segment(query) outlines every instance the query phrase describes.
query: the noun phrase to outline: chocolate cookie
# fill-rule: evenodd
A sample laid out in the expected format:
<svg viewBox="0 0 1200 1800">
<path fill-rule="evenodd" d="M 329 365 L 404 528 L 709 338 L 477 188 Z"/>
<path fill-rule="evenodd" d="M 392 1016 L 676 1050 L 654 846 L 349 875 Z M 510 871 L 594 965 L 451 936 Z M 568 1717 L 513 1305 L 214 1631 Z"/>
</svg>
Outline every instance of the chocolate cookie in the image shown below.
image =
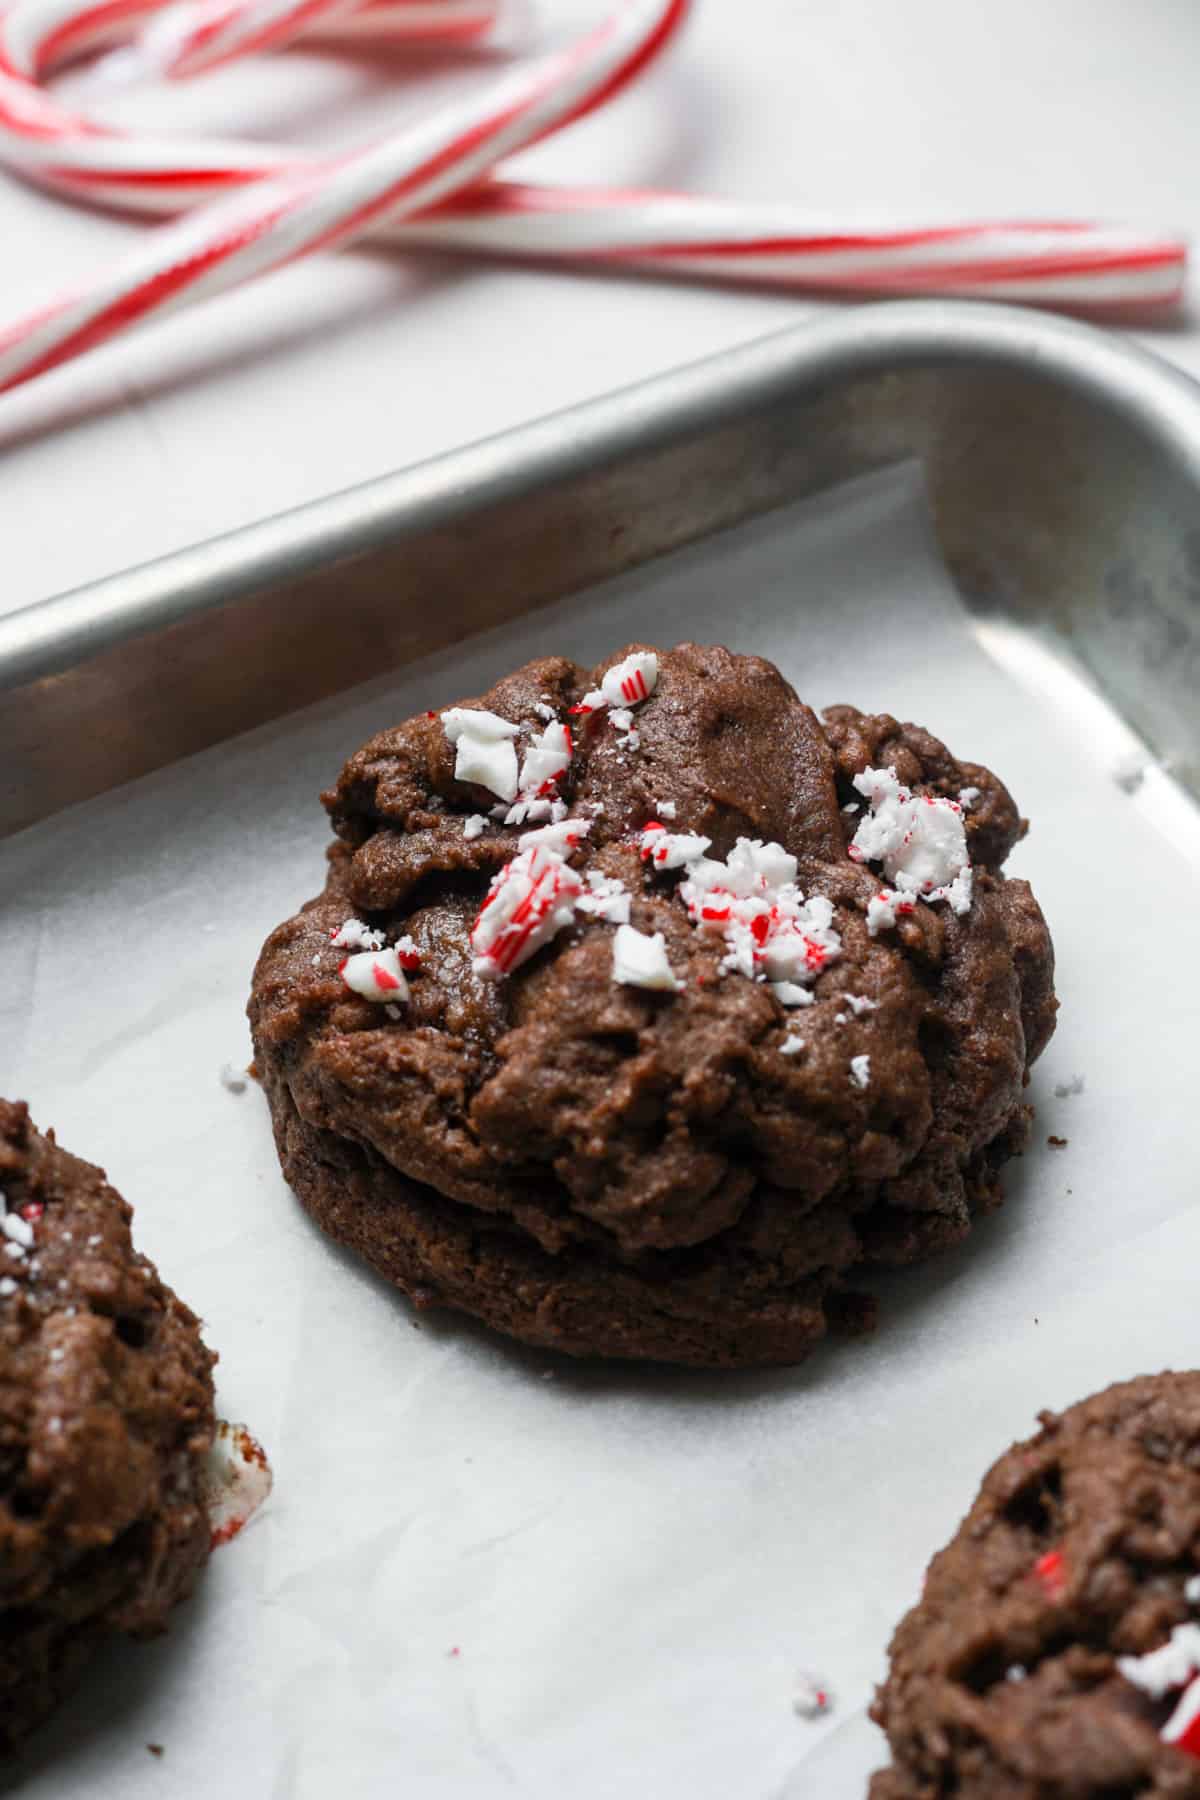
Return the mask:
<svg viewBox="0 0 1200 1800">
<path fill-rule="evenodd" d="M 1146 1376 L 1111 1388 L 1059 1414 L 1043 1413 L 1039 1435 L 1008 1450 L 991 1469 L 957 1535 L 929 1566 L 921 1600 L 899 1626 L 892 1641 L 890 1674 L 877 1696 L 872 1715 L 887 1733 L 895 1762 L 870 1783 L 873 1800 L 1183 1800 L 1200 1794 L 1200 1373 Z"/>
<path fill-rule="evenodd" d="M 25 1105 L 0 1100 L 0 1223 L 3 1227 L 0 1285 L 0 1747 L 10 1748 L 52 1709 L 104 1635 L 117 1630 L 139 1638 L 161 1632 L 171 1607 L 188 1593 L 209 1552 L 210 1530 L 200 1479 L 213 1428 L 212 1354 L 202 1344 L 197 1320 L 131 1245 L 131 1209 L 106 1182 L 102 1171 L 68 1154 L 32 1127 Z"/>
<path fill-rule="evenodd" d="M 477 700 L 386 730 L 352 757 L 324 801 L 335 830 L 324 891 L 267 939 L 248 1010 L 284 1173 L 317 1221 L 421 1303 L 459 1307 L 518 1337 L 567 1351 L 718 1365 L 795 1361 L 829 1328 L 868 1325 L 873 1303 L 845 1286 L 856 1264 L 906 1262 L 957 1242 L 999 1197 L 998 1169 L 1026 1140 L 1023 1081 L 1053 1029 L 1052 944 L 1028 886 L 999 873 L 1022 824 L 1002 783 L 916 728 L 840 706 L 818 720 L 769 662 L 687 644 L 666 654 L 635 648 L 592 673 L 556 657 L 528 664 Z"/>
</svg>

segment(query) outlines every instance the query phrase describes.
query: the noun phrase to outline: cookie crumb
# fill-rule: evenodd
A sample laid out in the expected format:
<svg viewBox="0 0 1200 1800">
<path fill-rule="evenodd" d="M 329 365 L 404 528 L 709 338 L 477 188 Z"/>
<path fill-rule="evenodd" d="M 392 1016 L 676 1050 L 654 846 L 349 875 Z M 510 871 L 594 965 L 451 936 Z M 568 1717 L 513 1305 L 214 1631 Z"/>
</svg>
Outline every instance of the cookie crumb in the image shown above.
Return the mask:
<svg viewBox="0 0 1200 1800">
<path fill-rule="evenodd" d="M 1067 1147 L 1069 1139 L 1051 1134 L 1047 1138 L 1047 1144 L 1051 1147 L 1058 1149 Z"/>
<path fill-rule="evenodd" d="M 149 1753 L 153 1756 L 161 1759 L 164 1754 L 165 1748 L 162 1744 L 154 1743 L 147 1743 L 146 1748 Z"/>
</svg>

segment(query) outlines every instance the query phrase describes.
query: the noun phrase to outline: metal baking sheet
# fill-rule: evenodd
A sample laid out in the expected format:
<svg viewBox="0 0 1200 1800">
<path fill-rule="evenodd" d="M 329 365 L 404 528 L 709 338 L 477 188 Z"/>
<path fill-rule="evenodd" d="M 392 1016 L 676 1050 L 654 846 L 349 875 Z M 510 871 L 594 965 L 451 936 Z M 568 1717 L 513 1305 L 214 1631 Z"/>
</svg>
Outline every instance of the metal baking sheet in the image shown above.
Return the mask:
<svg viewBox="0 0 1200 1800">
<path fill-rule="evenodd" d="M 1006 307 L 923 302 L 863 308 L 773 337 L 0 619 L 0 834 L 346 687 L 761 512 L 909 456 L 922 460 L 939 546 L 964 595 L 982 610 L 1055 635 L 1112 693 L 1120 711 L 1193 791 L 1200 791 L 1195 718 L 1200 669 L 1196 624 L 1200 587 L 1200 389 L 1157 361 L 1087 327 Z"/>
<path fill-rule="evenodd" d="M 103 1163 L 137 1208 L 139 1241 L 207 1321 L 225 1416 L 246 1419 L 269 1447 L 278 1481 L 269 1509 L 214 1565 L 163 1644 L 115 1647 L 2 1785 L 38 1800 L 208 1800 L 216 1787 L 233 1796 L 555 1800 L 643 1793 L 669 1800 L 859 1800 L 884 1750 L 865 1713 L 890 1631 L 992 1459 L 1036 1414 L 1137 1370 L 1195 1362 L 1194 1048 L 1200 973 L 1188 936 L 1200 858 L 1196 807 L 1164 762 L 1194 768 L 1196 720 L 1136 649 L 1161 595 L 1186 633 L 1174 656 L 1194 654 L 1195 617 L 1178 585 L 1187 529 L 1167 529 L 1190 478 L 1182 452 L 1192 393 L 1134 357 L 1134 398 L 1106 414 L 1129 459 L 1163 457 L 1162 535 L 1150 532 L 1151 487 L 1110 519 L 1111 488 L 1059 487 L 1058 535 L 987 515 L 953 578 L 932 464 L 909 464 L 686 533 L 687 544 L 413 662 L 43 821 L 0 844 L 0 1092 L 21 1092 L 70 1147 Z M 1034 823 L 1011 866 L 1034 881 L 1058 943 L 1062 1025 L 1030 1088 L 1040 1118 L 1033 1150 L 1010 1172 L 1008 1204 L 958 1254 L 882 1282 L 883 1320 L 873 1341 L 827 1347 L 799 1370 L 723 1375 L 578 1365 L 514 1348 L 458 1319 L 423 1319 L 309 1226 L 277 1174 L 261 1097 L 224 1089 L 219 1070 L 249 1054 L 242 1011 L 251 962 L 266 931 L 318 885 L 325 827 L 314 797 L 349 750 L 386 721 L 476 690 L 525 656 L 554 648 L 591 661 L 633 635 L 668 642 L 690 635 L 772 655 L 815 705 L 843 699 L 917 718 L 1004 775 Z M 1106 604 L 1096 542 L 1124 543 L 1133 575 L 1139 518 L 1147 531 L 1147 603 L 1109 669 L 1065 627 Z M 790 1709 L 798 1670 L 824 1675 L 838 1698 L 829 1718 L 809 1723 Z M 989 571 L 995 602 L 983 613 L 963 605 L 962 568 Z M 350 626 L 339 608 L 322 619 L 312 660 Z M 1142 378 L 1170 408 L 1150 426 Z M 1011 574 L 1061 574 L 1043 593 Z M 1093 444 L 1050 459 L 1065 475 Z M 1080 428 L 1101 410 L 1090 388 Z M 905 449 L 899 431 L 877 463 Z"/>
</svg>

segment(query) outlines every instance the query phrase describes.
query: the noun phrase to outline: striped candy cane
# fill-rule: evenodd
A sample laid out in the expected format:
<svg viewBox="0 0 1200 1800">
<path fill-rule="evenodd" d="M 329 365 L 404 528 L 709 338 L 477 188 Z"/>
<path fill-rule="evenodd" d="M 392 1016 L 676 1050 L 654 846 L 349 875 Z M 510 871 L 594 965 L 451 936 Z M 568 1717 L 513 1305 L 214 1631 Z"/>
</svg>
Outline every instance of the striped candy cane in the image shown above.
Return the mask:
<svg viewBox="0 0 1200 1800">
<path fill-rule="evenodd" d="M 29 179 L 79 199 L 155 214 L 192 214 L 86 289 L 0 330 L 0 390 L 19 384 L 146 319 L 218 293 L 282 264 L 370 231 L 399 245 L 811 291 L 871 295 L 937 292 L 1082 308 L 1170 304 L 1182 293 L 1187 252 L 1179 236 L 1077 222 L 880 222 L 813 217 L 794 208 L 751 206 L 686 195 L 528 186 L 496 179 L 490 171 L 506 156 L 610 98 L 665 46 L 682 19 L 688 0 L 633 0 L 574 49 L 507 76 L 481 97 L 347 158 L 319 159 L 260 144 L 127 136 L 58 103 L 39 83 L 58 62 L 135 35 L 120 73 L 183 78 L 248 53 L 318 32 L 414 42 L 483 41 L 500 19 L 503 0 L 206 0 L 159 10 L 160 0 L 17 0 L 0 15 L 0 157 Z"/>
</svg>

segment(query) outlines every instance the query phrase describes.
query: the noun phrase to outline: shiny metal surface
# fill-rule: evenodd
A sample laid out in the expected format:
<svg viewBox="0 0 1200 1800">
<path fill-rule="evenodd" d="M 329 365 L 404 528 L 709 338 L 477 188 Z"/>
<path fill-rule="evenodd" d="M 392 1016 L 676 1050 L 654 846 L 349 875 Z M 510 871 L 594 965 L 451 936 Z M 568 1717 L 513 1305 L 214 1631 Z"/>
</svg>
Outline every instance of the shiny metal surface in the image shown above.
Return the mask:
<svg viewBox="0 0 1200 1800">
<path fill-rule="evenodd" d="M 1200 788 L 1200 387 L 1145 354 L 1084 326 L 1003 307 L 920 302 L 863 308 L 764 340 L 0 619 L 0 832 L 10 832 L 66 805 L 768 508 L 905 457 L 922 459 L 941 549 L 977 612 L 1052 645 L 1088 672 L 1126 723 L 1194 794 Z"/>
</svg>

